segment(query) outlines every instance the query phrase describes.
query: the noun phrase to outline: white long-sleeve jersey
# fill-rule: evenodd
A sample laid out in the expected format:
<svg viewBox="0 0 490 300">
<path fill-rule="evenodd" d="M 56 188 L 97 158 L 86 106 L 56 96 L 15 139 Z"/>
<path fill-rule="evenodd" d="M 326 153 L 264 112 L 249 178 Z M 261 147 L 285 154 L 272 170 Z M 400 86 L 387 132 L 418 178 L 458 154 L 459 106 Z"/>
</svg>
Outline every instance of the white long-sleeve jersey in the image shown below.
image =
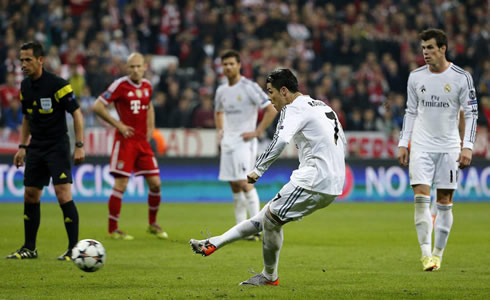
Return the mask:
<svg viewBox="0 0 490 300">
<path fill-rule="evenodd" d="M 278 157 L 292 138 L 298 149 L 300 165 L 298 169 L 293 172 L 290 179 L 292 183 L 310 191 L 333 195 L 340 195 L 343 189 L 345 177 L 345 157 L 346 141 L 343 130 L 334 111 L 322 101 L 315 100 L 307 96 L 299 96 L 291 103 L 283 107 L 273 140 L 266 150 L 257 160 L 254 172 L 260 177 Z"/>
<path fill-rule="evenodd" d="M 231 148 L 243 143 L 242 133 L 255 131 L 256 127 L 258 114 L 258 110 L 262 109 L 271 104 L 266 93 L 262 90 L 258 84 L 242 76 L 240 80 L 235 84 L 231 86 L 227 83 L 220 85 L 216 91 L 215 100 L 215 112 L 224 112 L 223 119 L 223 135 L 222 146 Z"/>
<path fill-rule="evenodd" d="M 476 124 L 478 113 L 476 94 L 471 75 L 457 66 L 451 63 L 447 69 L 439 74 L 431 72 L 428 65 L 423 66 L 411 72 L 408 80 L 407 91 L 407 107 L 405 113 L 402 130 L 400 134 L 399 147 L 408 147 L 410 141 L 412 150 L 441 153 L 461 152 L 460 144 L 461 140 L 458 129 L 460 108 L 464 111 L 465 127 L 463 142 L 463 148 L 473 149 L 476 133 Z"/>
</svg>

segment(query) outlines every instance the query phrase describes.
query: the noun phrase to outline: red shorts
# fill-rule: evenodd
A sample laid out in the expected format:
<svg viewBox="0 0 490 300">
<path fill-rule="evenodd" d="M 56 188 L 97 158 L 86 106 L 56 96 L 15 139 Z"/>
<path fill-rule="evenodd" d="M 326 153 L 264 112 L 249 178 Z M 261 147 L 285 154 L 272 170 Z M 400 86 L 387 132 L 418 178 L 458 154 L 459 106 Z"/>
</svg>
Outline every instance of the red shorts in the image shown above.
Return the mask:
<svg viewBox="0 0 490 300">
<path fill-rule="evenodd" d="M 130 176 L 133 170 L 135 176 L 143 175 L 144 176 L 148 176 L 159 175 L 159 170 L 157 162 L 150 145 L 148 141 L 143 139 L 128 139 L 122 138 L 118 139 L 116 136 L 113 147 L 110 163 L 110 173 L 113 175 Z"/>
</svg>

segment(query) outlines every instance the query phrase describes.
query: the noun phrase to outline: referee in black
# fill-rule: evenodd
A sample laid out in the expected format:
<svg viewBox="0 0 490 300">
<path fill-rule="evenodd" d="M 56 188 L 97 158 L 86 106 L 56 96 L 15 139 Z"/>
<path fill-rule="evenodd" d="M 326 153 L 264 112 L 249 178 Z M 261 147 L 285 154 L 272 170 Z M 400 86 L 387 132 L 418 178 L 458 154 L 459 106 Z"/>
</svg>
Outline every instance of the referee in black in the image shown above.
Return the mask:
<svg viewBox="0 0 490 300">
<path fill-rule="evenodd" d="M 79 218 L 77 210 L 71 194 L 71 185 L 72 181 L 69 138 L 67 134 L 66 112 L 72 113 L 76 139 L 76 145 L 74 153 L 74 164 L 81 164 L 86 156 L 83 147 L 83 116 L 73 93 L 71 85 L 65 80 L 43 69 L 44 53 L 42 45 L 37 42 L 29 42 L 22 45 L 20 49 L 20 59 L 23 73 L 26 77 L 21 84 L 21 92 L 20 96 L 24 117 L 22 122 L 21 141 L 18 152 L 14 155 L 14 164 L 19 167 L 25 164 L 24 183 L 25 188 L 24 197 L 24 225 L 25 241 L 20 249 L 7 256 L 10 259 L 30 259 L 37 258 L 36 238 L 40 222 L 40 200 L 43 188 L 49 184 L 50 178 L 52 178 L 57 199 L 63 212 L 63 218 L 69 241 L 67 251 L 60 256 L 57 260 L 71 260 L 71 250 L 78 242 Z"/>
</svg>

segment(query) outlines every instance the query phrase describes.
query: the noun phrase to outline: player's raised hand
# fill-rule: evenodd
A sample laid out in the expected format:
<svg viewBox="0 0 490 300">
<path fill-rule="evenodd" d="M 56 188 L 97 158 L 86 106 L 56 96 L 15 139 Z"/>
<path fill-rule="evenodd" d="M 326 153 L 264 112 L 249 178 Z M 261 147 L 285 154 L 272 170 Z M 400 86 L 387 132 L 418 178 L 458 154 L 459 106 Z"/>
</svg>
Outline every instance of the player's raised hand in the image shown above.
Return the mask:
<svg viewBox="0 0 490 300">
<path fill-rule="evenodd" d="M 26 150 L 22 148 L 20 148 L 17 152 L 14 157 L 14 165 L 18 168 L 24 165 L 24 159 L 26 154 Z"/>
<path fill-rule="evenodd" d="M 459 168 L 462 169 L 466 168 L 467 167 L 471 164 L 472 156 L 472 150 L 467 148 L 463 148 L 457 161 L 458 163 L 459 161 Z"/>
<path fill-rule="evenodd" d="M 257 180 L 261 177 L 255 173 L 256 172 L 252 172 L 254 171 L 250 172 L 247 176 L 247 179 L 248 183 L 253 184 L 257 182 Z"/>
<path fill-rule="evenodd" d="M 118 127 L 118 131 L 121 133 L 124 138 L 126 138 L 130 137 L 134 135 L 134 128 L 130 126 L 128 126 L 121 122 Z"/>
<path fill-rule="evenodd" d="M 75 147 L 74 156 L 74 164 L 77 165 L 78 165 L 84 162 L 85 158 L 85 152 L 83 148 L 79 147 Z"/>
<path fill-rule="evenodd" d="M 398 153 L 397 157 L 401 166 L 407 167 L 408 165 L 408 149 L 405 147 L 399 147 L 398 149 Z"/>
<path fill-rule="evenodd" d="M 244 141 L 248 141 L 258 136 L 257 132 L 255 131 L 251 132 L 246 132 L 241 134 L 242 137 Z"/>
</svg>

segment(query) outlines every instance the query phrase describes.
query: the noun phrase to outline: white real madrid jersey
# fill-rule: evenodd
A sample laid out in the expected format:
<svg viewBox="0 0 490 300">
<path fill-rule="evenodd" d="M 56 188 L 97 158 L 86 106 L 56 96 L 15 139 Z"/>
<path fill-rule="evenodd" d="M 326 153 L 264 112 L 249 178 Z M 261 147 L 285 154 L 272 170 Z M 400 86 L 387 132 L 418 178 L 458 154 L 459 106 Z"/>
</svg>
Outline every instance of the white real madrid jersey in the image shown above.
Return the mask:
<svg viewBox="0 0 490 300">
<path fill-rule="evenodd" d="M 298 149 L 300 167 L 292 173 L 291 178 L 292 183 L 310 191 L 333 195 L 340 195 L 343 189 L 345 177 L 345 157 L 346 141 L 342 127 L 334 111 L 322 101 L 315 100 L 307 96 L 299 96 L 291 103 L 283 107 L 273 140 L 266 150 L 257 160 L 254 172 L 261 176 L 278 157 L 289 142 L 293 139 Z"/>
<path fill-rule="evenodd" d="M 215 97 L 215 112 L 224 112 L 223 129 L 223 138 L 222 143 L 229 145 L 233 145 L 242 142 L 241 134 L 245 132 L 251 132 L 256 129 L 258 110 L 264 108 L 270 104 L 268 97 L 264 91 L 260 88 L 258 84 L 242 76 L 240 80 L 235 84 L 231 86 L 227 83 L 218 87 Z"/>
<path fill-rule="evenodd" d="M 451 63 L 447 69 L 440 73 L 430 72 L 428 64 L 411 72 L 408 80 L 407 93 L 407 106 L 404 117 L 403 128 L 400 134 L 399 146 L 407 147 L 410 140 L 412 150 L 443 153 L 460 152 L 460 144 L 461 140 L 458 129 L 460 108 L 464 111 L 465 125 L 465 132 L 462 147 L 472 149 L 476 133 L 476 123 L 478 114 L 476 94 L 471 75 L 462 69 Z"/>
</svg>

